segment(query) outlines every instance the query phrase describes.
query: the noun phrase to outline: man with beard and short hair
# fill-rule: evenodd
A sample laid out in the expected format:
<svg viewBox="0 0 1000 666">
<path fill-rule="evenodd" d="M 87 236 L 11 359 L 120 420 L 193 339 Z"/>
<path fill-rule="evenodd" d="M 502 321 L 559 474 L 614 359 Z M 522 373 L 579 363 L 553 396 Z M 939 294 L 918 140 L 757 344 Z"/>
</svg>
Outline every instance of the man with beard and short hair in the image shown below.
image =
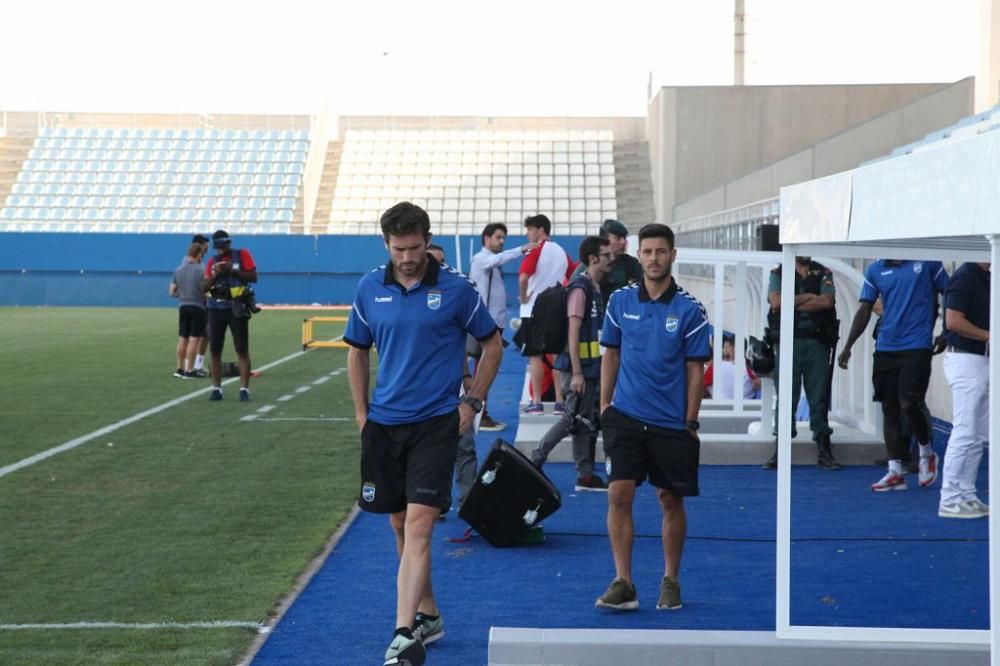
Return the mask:
<svg viewBox="0 0 1000 666">
<path fill-rule="evenodd" d="M 463 274 L 440 264 L 426 252 L 431 237 L 428 213 L 412 203 L 402 202 L 388 209 L 379 221 L 390 262 L 361 277 L 343 339 L 348 345 L 348 377 L 362 444 L 359 508 L 368 512 L 389 514 L 399 556 L 395 632 L 385 654 L 385 664 L 423 664 L 426 658 L 425 645 L 443 637 L 443 624 L 431 584 L 431 541 L 435 520 L 450 503 L 453 471 L 459 437 L 469 429 L 496 374 L 502 352 L 497 329 L 473 284 Z M 473 335 L 483 346 L 483 359 L 469 390 L 460 400 L 461 366 L 467 335 Z M 370 349 L 376 347 L 379 358 L 375 391 L 370 394 Z"/>
<path fill-rule="evenodd" d="M 608 476 L 608 528 L 616 576 L 595 603 L 596 607 L 630 611 L 639 607 L 631 566 L 634 527 L 632 508 L 637 486 L 647 479 L 655 488 L 663 516 L 661 532 L 665 570 L 656 609 L 680 609 L 679 570 L 688 523 L 682 497 L 698 495 L 699 431 L 698 416 L 704 389 L 704 364 L 710 356 L 708 319 L 704 307 L 676 283 L 671 272 L 676 256 L 673 230 L 662 224 L 648 224 L 639 230 L 639 260 L 644 271 L 641 283 L 618 290 L 610 296 L 601 337 L 605 349 L 601 369 L 600 405 Z"/>
</svg>

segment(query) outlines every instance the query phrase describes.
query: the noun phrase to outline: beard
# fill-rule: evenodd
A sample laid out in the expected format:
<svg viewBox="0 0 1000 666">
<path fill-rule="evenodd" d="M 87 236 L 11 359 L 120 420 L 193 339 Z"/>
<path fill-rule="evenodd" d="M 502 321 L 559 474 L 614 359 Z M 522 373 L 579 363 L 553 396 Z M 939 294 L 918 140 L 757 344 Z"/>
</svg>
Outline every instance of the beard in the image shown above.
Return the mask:
<svg viewBox="0 0 1000 666">
<path fill-rule="evenodd" d="M 648 268 L 643 266 L 643 271 L 644 277 L 650 280 L 659 282 L 670 278 L 672 273 L 672 262 L 666 261 L 655 267 L 651 266 Z M 652 269 L 653 274 L 652 275 L 650 269 Z M 659 273 L 658 276 L 654 273 Z"/>
</svg>

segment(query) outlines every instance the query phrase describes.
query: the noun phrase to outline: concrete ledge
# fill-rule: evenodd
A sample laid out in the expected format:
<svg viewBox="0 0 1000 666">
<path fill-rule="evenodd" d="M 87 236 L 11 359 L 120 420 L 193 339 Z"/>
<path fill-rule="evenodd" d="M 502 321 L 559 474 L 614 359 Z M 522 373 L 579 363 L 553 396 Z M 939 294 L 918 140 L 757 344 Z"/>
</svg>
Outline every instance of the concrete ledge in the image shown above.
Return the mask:
<svg viewBox="0 0 1000 666">
<path fill-rule="evenodd" d="M 990 662 L 989 647 L 960 644 L 864 643 L 778 639 L 773 632 L 664 630 L 537 629 L 492 627 L 489 638 L 488 663 L 492 666 L 564 665 L 589 666 L 667 666 L 842 666 L 886 666 L 898 664 L 908 666 L 987 666 Z"/>
</svg>

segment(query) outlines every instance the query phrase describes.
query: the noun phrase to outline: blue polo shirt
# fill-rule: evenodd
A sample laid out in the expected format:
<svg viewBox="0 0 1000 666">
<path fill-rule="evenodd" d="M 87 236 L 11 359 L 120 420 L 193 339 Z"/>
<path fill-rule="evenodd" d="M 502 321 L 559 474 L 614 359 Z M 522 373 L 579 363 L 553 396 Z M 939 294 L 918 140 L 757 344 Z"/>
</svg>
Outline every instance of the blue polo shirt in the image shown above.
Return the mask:
<svg viewBox="0 0 1000 666">
<path fill-rule="evenodd" d="M 963 263 L 951 277 L 945 295 L 945 308 L 963 313 L 968 321 L 981 329 L 990 330 L 989 320 L 990 296 L 990 273 L 976 263 Z M 946 331 L 948 344 L 971 353 L 986 354 L 986 342 L 967 338 L 951 331 Z"/>
<path fill-rule="evenodd" d="M 673 281 L 667 291 L 655 300 L 651 300 L 642 283 L 622 288 L 612 294 L 608 304 L 601 336 L 601 345 L 620 349 L 620 363 L 613 400 L 616 409 L 637 420 L 664 428 L 683 429 L 686 418 L 687 400 L 687 377 L 685 363 L 689 361 L 707 361 L 710 357 L 708 319 L 703 306 Z"/>
<path fill-rule="evenodd" d="M 948 284 L 948 275 L 940 261 L 902 261 L 889 264 L 890 260 L 879 259 L 867 267 L 859 300 L 874 303 L 881 294 L 883 305 L 883 314 L 876 343 L 876 351 L 890 352 L 932 348 L 935 316 L 935 294 L 944 291 Z"/>
<path fill-rule="evenodd" d="M 360 280 L 343 339 L 347 343 L 360 349 L 370 349 L 374 343 L 379 355 L 375 389 L 369 404 L 368 417 L 377 423 L 385 425 L 411 424 L 453 412 L 457 407 L 463 372 L 461 361 L 464 357 L 467 333 L 481 341 L 489 338 L 498 330 L 472 282 L 459 272 L 428 257 L 428 267 L 422 281 L 408 290 L 396 280 L 391 263 L 373 270 Z"/>
</svg>

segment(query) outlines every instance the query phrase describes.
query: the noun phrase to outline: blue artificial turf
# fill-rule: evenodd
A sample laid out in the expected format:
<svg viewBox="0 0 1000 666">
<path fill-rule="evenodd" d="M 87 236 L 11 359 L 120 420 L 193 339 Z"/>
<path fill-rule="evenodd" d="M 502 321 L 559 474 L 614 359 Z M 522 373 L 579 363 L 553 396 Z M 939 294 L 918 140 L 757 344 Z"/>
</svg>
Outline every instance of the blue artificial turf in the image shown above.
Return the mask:
<svg viewBox="0 0 1000 666">
<path fill-rule="evenodd" d="M 453 513 L 436 529 L 433 547 L 433 584 L 445 621 L 446 637 L 428 648 L 428 664 L 486 664 L 489 627 L 774 630 L 775 609 L 775 522 L 776 474 L 756 467 L 708 466 L 700 468 L 701 496 L 687 499 L 688 535 L 681 572 L 684 608 L 674 612 L 654 610 L 663 567 L 658 504 L 651 486 L 639 487 L 634 510 L 637 537 L 632 558 L 641 609 L 630 613 L 601 612 L 592 605 L 614 575 L 605 523 L 606 494 L 575 492 L 572 464 L 547 464 L 546 471 L 563 493 L 563 508 L 545 522 L 545 543 L 497 550 L 478 537 L 458 542 L 466 527 Z M 876 467 L 852 467 L 833 473 L 804 466 L 792 468 L 792 625 L 988 629 L 987 520 L 942 520 L 936 516 L 940 480 L 932 490 L 917 489 L 914 477 L 909 491 L 873 494 L 868 487 L 884 473 Z M 391 637 L 395 610 L 396 547 L 385 516 L 361 514 L 261 649 L 253 664 L 377 664 Z M 481 458 L 497 435 L 513 440 L 525 361 L 508 348 L 490 400 L 490 414 L 509 425 L 505 432 L 478 434 L 477 447 Z M 947 437 L 938 431 L 935 446 L 942 453 Z M 985 456 L 980 481 L 985 483 Z"/>
</svg>

